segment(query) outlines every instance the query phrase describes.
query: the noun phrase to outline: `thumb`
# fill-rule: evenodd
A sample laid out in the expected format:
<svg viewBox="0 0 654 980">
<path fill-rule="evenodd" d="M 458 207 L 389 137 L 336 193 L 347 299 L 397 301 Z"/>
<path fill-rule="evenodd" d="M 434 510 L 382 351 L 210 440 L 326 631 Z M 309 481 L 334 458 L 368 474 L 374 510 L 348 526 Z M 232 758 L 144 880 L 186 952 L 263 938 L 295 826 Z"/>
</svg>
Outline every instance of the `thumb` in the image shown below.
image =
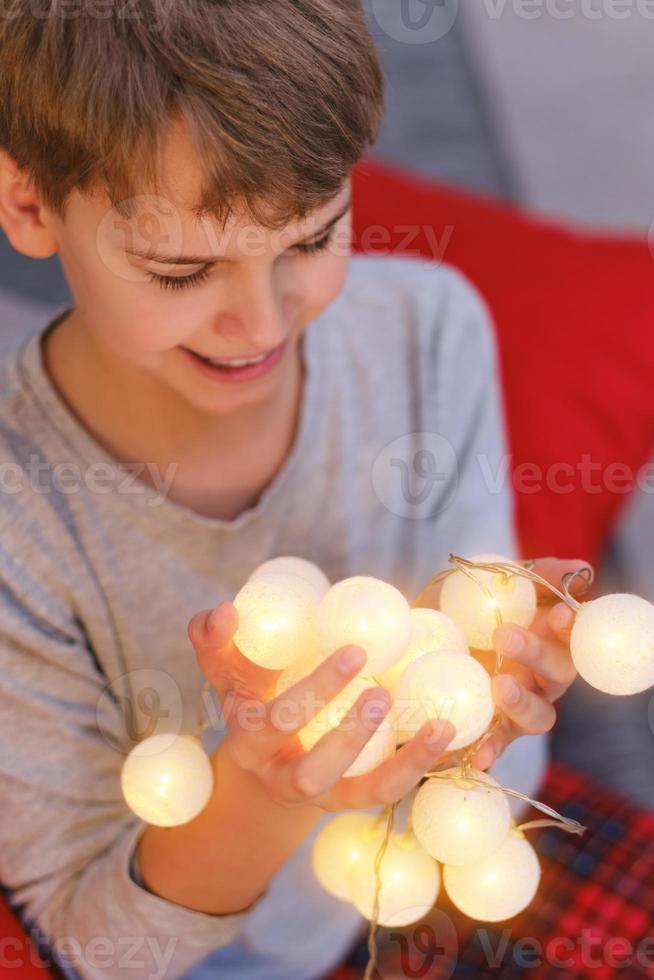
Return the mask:
<svg viewBox="0 0 654 980">
<path fill-rule="evenodd" d="M 191 618 L 188 627 L 188 636 L 200 659 L 204 655 L 231 651 L 233 644 L 233 638 L 238 626 L 238 613 L 234 605 L 229 602 L 223 602 L 213 609 L 200 611 Z"/>
</svg>

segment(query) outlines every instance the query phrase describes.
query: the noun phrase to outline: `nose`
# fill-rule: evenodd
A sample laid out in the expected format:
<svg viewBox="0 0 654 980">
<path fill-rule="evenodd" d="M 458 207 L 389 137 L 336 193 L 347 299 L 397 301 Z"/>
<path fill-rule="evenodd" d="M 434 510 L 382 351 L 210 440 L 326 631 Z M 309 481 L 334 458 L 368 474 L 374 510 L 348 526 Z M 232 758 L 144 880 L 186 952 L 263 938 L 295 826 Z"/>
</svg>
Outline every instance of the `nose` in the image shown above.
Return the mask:
<svg viewBox="0 0 654 980">
<path fill-rule="evenodd" d="M 213 329 L 223 340 L 263 351 L 272 349 L 284 342 L 292 332 L 301 300 L 296 294 L 283 290 L 270 274 L 249 275 L 246 281 L 242 281 L 232 296 L 229 306 L 215 315 Z"/>
</svg>

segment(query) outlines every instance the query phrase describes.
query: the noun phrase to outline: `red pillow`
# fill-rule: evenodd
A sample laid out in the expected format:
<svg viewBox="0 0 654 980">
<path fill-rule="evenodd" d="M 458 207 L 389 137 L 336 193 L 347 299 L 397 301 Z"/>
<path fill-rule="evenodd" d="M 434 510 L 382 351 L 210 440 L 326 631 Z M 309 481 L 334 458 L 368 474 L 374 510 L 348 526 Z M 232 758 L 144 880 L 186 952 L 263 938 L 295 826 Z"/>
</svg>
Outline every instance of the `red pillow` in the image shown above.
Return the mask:
<svg viewBox="0 0 654 980">
<path fill-rule="evenodd" d="M 519 531 L 523 553 L 529 556 L 553 555 L 584 558 L 596 564 L 623 502 L 639 477 L 638 468 L 649 461 L 654 441 L 654 267 L 647 241 L 576 232 L 533 218 L 502 204 L 457 191 L 372 161 L 364 161 L 354 173 L 354 249 L 371 253 L 413 254 L 450 263 L 461 269 L 480 290 L 494 315 L 500 352 Z M 654 469 L 649 482 L 654 491 Z"/>
<path fill-rule="evenodd" d="M 0 980 L 45 980 L 50 976 L 57 976 L 57 973 L 49 973 L 47 967 L 42 962 L 36 949 L 6 902 L 4 894 L 0 891 Z"/>
</svg>

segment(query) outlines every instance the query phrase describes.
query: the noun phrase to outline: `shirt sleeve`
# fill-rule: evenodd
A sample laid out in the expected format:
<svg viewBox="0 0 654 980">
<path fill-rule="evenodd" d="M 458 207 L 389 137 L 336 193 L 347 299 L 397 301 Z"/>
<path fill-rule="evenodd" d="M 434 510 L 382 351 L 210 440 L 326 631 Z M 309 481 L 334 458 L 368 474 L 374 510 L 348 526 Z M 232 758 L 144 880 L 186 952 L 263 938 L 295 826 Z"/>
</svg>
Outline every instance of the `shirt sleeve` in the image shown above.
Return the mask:
<svg viewBox="0 0 654 980">
<path fill-rule="evenodd" d="M 57 606 L 45 587 L 44 565 L 33 573 L 15 564 L 17 545 L 7 550 L 6 538 L 0 550 L 0 715 L 4 721 L 0 749 L 0 879 L 23 923 L 45 941 L 53 960 L 85 980 L 118 980 L 131 967 L 133 975 L 172 979 L 180 977 L 217 948 L 228 944 L 239 932 L 252 909 L 232 915 L 214 916 L 176 905 L 146 890 L 140 883 L 134 849 L 147 825 L 129 810 L 120 790 L 120 773 L 125 754 L 120 748 L 126 723 L 117 701 L 107 696 L 106 679 L 74 618 Z"/>
</svg>

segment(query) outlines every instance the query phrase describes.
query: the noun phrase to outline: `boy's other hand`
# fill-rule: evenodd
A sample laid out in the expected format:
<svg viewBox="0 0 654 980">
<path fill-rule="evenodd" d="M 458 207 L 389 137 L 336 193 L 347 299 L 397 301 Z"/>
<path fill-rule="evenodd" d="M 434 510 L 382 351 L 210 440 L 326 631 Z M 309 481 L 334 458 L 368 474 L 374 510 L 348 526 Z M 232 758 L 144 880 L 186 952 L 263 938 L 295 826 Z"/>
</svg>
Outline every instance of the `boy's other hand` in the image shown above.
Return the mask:
<svg viewBox="0 0 654 980">
<path fill-rule="evenodd" d="M 325 733 L 309 752 L 304 750 L 296 734 L 363 669 L 366 657 L 362 648 L 351 646 L 336 651 L 307 676 L 276 697 L 275 686 L 279 672 L 262 669 L 245 658 L 232 641 L 238 625 L 238 613 L 232 603 L 223 603 L 213 610 L 197 613 L 187 627 L 202 672 L 215 688 L 223 708 L 223 720 L 227 728 L 226 745 L 235 764 L 258 779 L 271 799 L 287 806 L 312 805 L 328 811 L 391 804 L 405 796 L 438 761 L 456 732 L 446 720 L 428 721 L 394 756 L 363 776 L 343 777 L 392 706 L 390 694 L 373 684 L 362 693 L 337 727 Z"/>
<path fill-rule="evenodd" d="M 552 728 L 556 719 L 556 711 L 553 704 L 572 684 L 577 674 L 570 652 L 570 635 L 575 619 L 575 613 L 543 586 L 536 585 L 539 605 L 534 621 L 528 630 L 512 624 L 504 624 L 496 629 L 493 636 L 495 647 L 504 657 L 501 672 L 491 681 L 494 699 L 503 716 L 501 724 L 491 738 L 481 747 L 472 760 L 476 768 L 487 769 L 503 752 L 509 744 L 519 736 L 543 734 Z M 585 561 L 542 558 L 535 563 L 534 571 L 560 589 L 562 574 L 589 566 Z M 571 593 L 583 591 L 583 582 L 573 579 Z M 488 654 L 481 655 L 475 652 L 491 670 Z"/>
</svg>

